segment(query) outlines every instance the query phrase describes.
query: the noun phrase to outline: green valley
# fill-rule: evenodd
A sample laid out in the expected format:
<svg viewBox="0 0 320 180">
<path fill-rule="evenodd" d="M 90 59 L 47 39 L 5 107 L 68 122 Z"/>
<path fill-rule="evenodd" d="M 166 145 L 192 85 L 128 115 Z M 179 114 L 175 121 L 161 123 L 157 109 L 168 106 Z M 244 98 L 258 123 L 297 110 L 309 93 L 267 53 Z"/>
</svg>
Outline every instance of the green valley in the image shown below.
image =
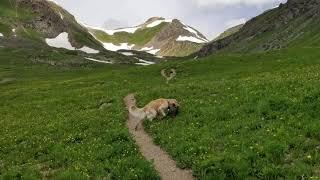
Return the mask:
<svg viewBox="0 0 320 180">
<path fill-rule="evenodd" d="M 195 176 L 202 179 L 211 177 L 240 179 L 253 178 L 273 179 L 299 177 L 319 177 L 319 123 L 317 118 L 319 87 L 319 54 L 317 48 L 295 48 L 265 53 L 217 55 L 196 61 L 176 62 L 141 68 L 110 65 L 103 66 L 89 65 L 85 68 L 62 68 L 33 64 L 25 60 L 18 50 L 13 58 L 10 49 L 1 49 L 1 81 L 9 78 L 13 80 L 1 84 L 1 122 L 2 126 L 0 142 L 1 148 L 0 154 L 1 160 L 0 177 L 67 177 L 71 178 L 106 177 L 119 179 L 138 178 L 157 178 L 156 173 L 150 169 L 153 167 L 140 156 L 125 127 L 126 113 L 122 99 L 127 93 L 136 92 L 140 106 L 157 97 L 178 98 L 182 104 L 182 111 L 176 119 L 167 119 L 146 124 L 148 130 L 153 136 L 156 142 L 169 152 L 178 162 L 181 167 L 192 168 Z M 159 72 L 164 68 L 176 68 L 178 74 L 176 79 L 167 85 Z"/>
<path fill-rule="evenodd" d="M 320 41 L 318 19 L 320 3 L 316 0 L 291 0 L 250 20 L 241 28 L 215 41 L 200 43 L 182 41 L 176 44 L 177 39 L 205 40 L 203 36 L 195 30 L 177 20 L 159 23 L 165 19 L 153 18 L 132 33 L 121 30 L 111 35 L 101 30 L 93 30 L 87 31 L 85 25 L 80 25 L 73 16 L 56 4 L 50 4 L 50 19 L 29 11 L 53 2 L 33 0 L 34 5 L 24 4 L 25 0 L 14 0 L 22 3 L 17 10 L 7 0 L 0 3 L 0 52 L 0 179 L 131 179 L 154 180 L 165 179 L 154 159 L 149 158 L 136 140 L 138 138 L 127 125 L 136 106 L 126 107 L 123 98 L 134 92 L 139 107 L 143 107 L 151 101 L 160 98 L 177 99 L 181 106 L 176 117 L 159 117 L 151 121 L 143 121 L 144 130 L 152 137 L 153 143 L 167 155 L 180 170 L 185 170 L 196 179 L 241 179 L 320 179 L 320 120 L 318 115 L 320 107 Z M 162 44 L 163 36 L 166 42 L 166 48 L 161 48 L 161 53 L 174 53 L 177 57 L 159 57 L 150 53 L 128 49 L 123 49 L 113 52 L 103 49 L 107 42 L 100 43 L 101 40 L 120 44 L 125 42 L 144 46 L 149 43 Z M 69 44 L 95 48 L 100 52 L 91 54 L 80 50 L 74 46 L 67 48 Z M 66 47 L 51 47 L 48 42 L 53 37 Z M 22 20 L 14 14 L 31 13 Z M 33 17 L 49 19 L 44 25 Z M 168 73 L 173 78 L 167 81 L 163 76 L 162 72 Z M 143 118 L 147 117 L 144 109 L 137 109 L 142 112 Z M 186 33 L 184 37 L 176 37 L 181 32 Z M 174 173 L 175 169 L 163 167 Z M 150 154 L 160 155 L 159 150 Z M 170 112 L 170 107 L 165 107 L 166 111 Z M 148 141 L 142 138 L 139 142 Z M 60 37 L 67 34 L 64 39 Z"/>
</svg>

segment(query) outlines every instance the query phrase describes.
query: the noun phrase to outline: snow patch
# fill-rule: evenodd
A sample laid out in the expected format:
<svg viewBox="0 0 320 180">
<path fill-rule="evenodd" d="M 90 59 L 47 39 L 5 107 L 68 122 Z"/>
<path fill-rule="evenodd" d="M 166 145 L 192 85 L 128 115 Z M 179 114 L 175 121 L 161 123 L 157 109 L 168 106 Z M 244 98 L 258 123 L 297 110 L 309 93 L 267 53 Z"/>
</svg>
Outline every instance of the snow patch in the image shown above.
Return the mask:
<svg viewBox="0 0 320 180">
<path fill-rule="evenodd" d="M 87 60 L 101 63 L 110 64 L 114 64 L 112 62 L 99 60 L 87 57 L 84 58 L 87 59 Z"/>
<path fill-rule="evenodd" d="M 46 0 L 52 2 L 59 6 L 61 6 L 54 0 Z"/>
<path fill-rule="evenodd" d="M 153 45 L 152 47 L 145 47 L 141 49 L 140 50 L 140 51 L 144 51 L 150 54 L 153 54 L 154 55 L 160 51 L 162 49 L 154 49 Z"/>
<path fill-rule="evenodd" d="M 156 64 L 154 62 L 148 61 L 142 59 L 138 59 L 139 61 L 139 63 L 135 63 L 136 65 L 140 65 L 145 66 Z"/>
<path fill-rule="evenodd" d="M 150 47 L 145 47 L 139 50 L 142 51 L 149 51 L 153 49 L 153 45 L 152 47 L 148 48 Z"/>
<path fill-rule="evenodd" d="M 143 63 L 134 63 L 137 65 L 147 66 L 151 64 Z"/>
<path fill-rule="evenodd" d="M 77 49 L 79 50 L 87 53 L 88 54 L 97 54 L 101 51 L 97 50 L 96 50 L 86 46 L 81 47 L 83 48 Z"/>
<path fill-rule="evenodd" d="M 148 54 L 153 54 L 154 55 L 160 51 L 162 49 L 154 49 L 146 52 L 150 53 Z"/>
<path fill-rule="evenodd" d="M 152 64 L 156 64 L 154 62 L 148 61 L 141 59 L 139 59 L 139 62 L 146 63 L 151 65 Z"/>
<path fill-rule="evenodd" d="M 170 19 L 164 19 L 162 20 L 158 20 L 154 21 L 147 25 L 148 28 L 151 28 L 159 25 L 164 22 L 170 23 L 174 20 Z"/>
<path fill-rule="evenodd" d="M 112 43 L 103 43 L 105 49 L 112 51 L 125 50 L 130 50 L 136 45 L 132 44 L 134 45 L 128 45 L 128 43 L 122 43 L 119 45 L 115 45 Z"/>
<path fill-rule="evenodd" d="M 4 37 L 5 36 L 1 33 L 0 32 L 0 37 Z"/>
<path fill-rule="evenodd" d="M 79 50 L 85 52 L 89 54 L 95 54 L 99 53 L 99 51 L 85 46 L 79 49 L 77 49 L 71 45 L 71 44 L 68 38 L 68 33 L 64 32 L 62 33 L 61 33 L 55 38 L 46 38 L 45 40 L 48 45 L 52 47 L 58 48 L 62 48 L 70 50 Z"/>
<path fill-rule="evenodd" d="M 102 44 L 103 44 L 104 48 L 107 50 L 113 51 L 124 50 L 132 50 L 132 48 L 136 45 L 134 44 L 130 45 L 127 43 L 121 43 L 120 45 L 116 45 L 112 43 L 107 43 L 100 41 L 102 40 L 97 39 L 95 35 L 89 31 L 90 34 L 98 41 Z M 86 25 L 84 26 L 86 27 L 93 28 Z M 95 29 L 94 27 L 93 29 Z"/>
<path fill-rule="evenodd" d="M 208 40 L 200 36 L 196 30 L 189 26 L 183 23 L 181 23 L 185 26 L 183 28 L 193 34 L 199 39 L 205 42 L 210 42 Z"/>
<path fill-rule="evenodd" d="M 139 26 L 133 27 L 124 28 L 112 30 L 108 30 L 103 28 L 91 26 L 87 25 L 83 23 L 80 24 L 82 24 L 86 27 L 91 29 L 98 30 L 102 31 L 108 34 L 109 35 L 114 35 L 116 33 L 121 32 L 125 32 L 133 34 L 134 33 L 140 28 Z"/>
<path fill-rule="evenodd" d="M 124 28 L 115 30 L 105 30 L 106 33 L 110 35 L 113 35 L 118 32 L 124 32 L 131 33 L 135 33 L 136 30 L 140 28 L 141 27 L 132 27 L 128 28 Z"/>
<path fill-rule="evenodd" d="M 63 20 L 64 20 L 64 18 L 63 14 L 59 11 L 60 18 Z"/>
<path fill-rule="evenodd" d="M 183 27 L 184 29 L 196 35 L 198 35 L 197 31 L 192 28 L 188 26 Z"/>
<path fill-rule="evenodd" d="M 205 40 L 201 39 L 191 36 L 179 36 L 176 41 L 188 41 L 201 44 L 201 43 L 205 43 L 208 41 L 203 41 Z"/>
<path fill-rule="evenodd" d="M 69 41 L 68 37 L 68 33 L 64 32 L 60 34 L 55 38 L 49 39 L 51 38 L 46 38 L 45 40 L 48 45 L 52 47 L 68 49 L 69 50 L 75 50 L 75 49 L 71 44 Z"/>
<path fill-rule="evenodd" d="M 135 55 L 131 52 L 122 52 L 120 53 L 126 56 L 131 56 Z"/>
<path fill-rule="evenodd" d="M 16 29 L 12 29 L 12 32 L 15 34 L 12 36 L 17 37 L 16 33 Z"/>
<path fill-rule="evenodd" d="M 192 28 L 188 26 L 186 26 L 182 28 L 184 28 L 184 29 L 192 33 L 199 39 L 205 42 L 210 42 L 208 40 L 203 38 L 199 35 L 197 31 Z"/>
</svg>

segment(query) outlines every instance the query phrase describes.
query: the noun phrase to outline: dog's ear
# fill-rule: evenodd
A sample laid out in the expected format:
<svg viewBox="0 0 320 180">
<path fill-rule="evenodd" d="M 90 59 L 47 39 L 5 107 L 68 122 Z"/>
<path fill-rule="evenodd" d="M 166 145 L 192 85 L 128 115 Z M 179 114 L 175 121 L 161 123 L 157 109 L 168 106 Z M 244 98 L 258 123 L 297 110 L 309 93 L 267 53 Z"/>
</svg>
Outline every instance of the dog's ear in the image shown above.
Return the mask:
<svg viewBox="0 0 320 180">
<path fill-rule="evenodd" d="M 179 107 L 181 107 L 181 104 L 177 102 L 176 105 Z"/>
<path fill-rule="evenodd" d="M 173 105 L 174 104 L 176 105 L 174 106 L 181 107 L 180 103 L 178 103 L 178 101 L 174 99 L 173 101 Z"/>
<path fill-rule="evenodd" d="M 181 106 L 176 99 L 169 99 L 168 102 L 169 107 L 170 105 L 170 109 L 172 107 L 173 108 L 177 108 L 181 107 Z"/>
</svg>

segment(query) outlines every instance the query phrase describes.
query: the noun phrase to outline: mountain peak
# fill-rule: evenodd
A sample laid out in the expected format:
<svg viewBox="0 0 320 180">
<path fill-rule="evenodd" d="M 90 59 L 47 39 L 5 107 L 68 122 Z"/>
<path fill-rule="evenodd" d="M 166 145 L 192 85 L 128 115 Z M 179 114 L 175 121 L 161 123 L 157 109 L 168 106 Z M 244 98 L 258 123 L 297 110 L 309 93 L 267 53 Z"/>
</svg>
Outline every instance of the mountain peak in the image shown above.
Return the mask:
<svg viewBox="0 0 320 180">
<path fill-rule="evenodd" d="M 150 23 L 158 20 L 165 20 L 165 18 L 161 17 L 153 17 L 149 18 L 146 22 L 146 23 Z"/>
<path fill-rule="evenodd" d="M 293 44 L 294 41 L 298 41 L 304 38 L 308 39 L 313 35 L 315 36 L 312 31 L 315 27 L 318 27 L 320 14 L 320 0 L 289 0 L 284 4 L 280 4 L 279 7 L 269 10 L 258 16 L 253 18 L 245 23 L 245 25 L 237 32 L 231 35 L 210 43 L 205 46 L 198 52 L 196 56 L 204 56 L 209 55 L 223 49 L 228 49 L 229 53 L 231 51 L 237 52 L 242 51 L 267 51 L 285 48 Z"/>
<path fill-rule="evenodd" d="M 141 25 L 129 28 L 123 28 L 115 30 L 103 30 L 103 29 L 88 27 L 89 31 L 100 41 L 104 44 L 106 49 L 118 51 L 119 50 L 132 50 L 145 51 L 149 53 L 154 54 L 161 56 L 184 56 L 189 55 L 194 52 L 200 49 L 204 44 L 208 42 L 205 36 L 198 31 L 177 19 L 169 19 L 162 17 L 151 17 L 145 22 Z"/>
<path fill-rule="evenodd" d="M 12 12 L 15 13 L 7 13 L 6 18 L 0 18 L 0 25 L 7 27 L 5 33 L 7 42 L 12 41 L 12 36 L 16 41 L 23 42 L 27 42 L 31 44 L 36 44 L 45 43 L 50 46 L 46 41 L 51 39 L 64 37 L 65 44 L 73 47 L 68 49 L 80 49 L 84 47 L 90 47 L 98 50 L 104 50 L 100 43 L 89 34 L 86 29 L 77 23 L 73 15 L 51 0 L 3 0 L 2 3 L 8 5 L 4 7 L 5 11 Z M 12 4 L 16 6 L 14 8 Z"/>
</svg>

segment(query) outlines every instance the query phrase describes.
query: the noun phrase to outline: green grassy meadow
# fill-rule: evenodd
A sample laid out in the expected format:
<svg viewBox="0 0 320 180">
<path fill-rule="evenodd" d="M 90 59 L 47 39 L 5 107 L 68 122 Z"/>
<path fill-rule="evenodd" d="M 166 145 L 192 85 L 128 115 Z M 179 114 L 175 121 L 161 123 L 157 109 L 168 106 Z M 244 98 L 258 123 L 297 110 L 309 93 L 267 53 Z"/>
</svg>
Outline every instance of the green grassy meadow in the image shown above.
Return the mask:
<svg viewBox="0 0 320 180">
<path fill-rule="evenodd" d="M 129 93 L 135 92 L 140 106 L 160 97 L 178 99 L 182 105 L 181 113 L 174 119 L 168 118 L 164 120 L 145 123 L 147 131 L 154 137 L 154 141 L 169 153 L 178 163 L 180 167 L 192 169 L 195 176 L 200 179 L 289 179 L 320 178 L 320 119 L 318 114 L 320 107 L 320 53 L 318 48 L 294 48 L 255 54 L 219 54 L 202 59 L 186 61 L 177 61 L 144 67 L 138 67 L 126 65 L 104 65 L 92 64 L 76 67 L 50 66 L 31 62 L 25 55 L 25 51 L 0 48 L 0 127 L 0 179 L 36 179 L 43 178 L 68 179 L 160 179 L 152 165 L 143 158 L 125 126 L 126 111 L 122 98 Z M 164 68 L 175 68 L 178 76 L 167 85 L 159 72 Z M 60 54 L 60 59 L 67 59 L 73 55 Z"/>
</svg>

